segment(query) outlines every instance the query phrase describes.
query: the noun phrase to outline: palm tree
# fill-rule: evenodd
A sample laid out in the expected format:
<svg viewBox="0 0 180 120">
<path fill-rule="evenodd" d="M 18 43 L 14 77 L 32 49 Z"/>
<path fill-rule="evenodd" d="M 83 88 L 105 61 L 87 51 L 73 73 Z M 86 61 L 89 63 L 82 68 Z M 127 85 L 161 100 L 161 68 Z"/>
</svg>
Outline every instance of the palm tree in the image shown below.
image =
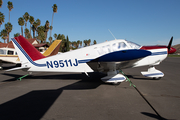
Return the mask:
<svg viewBox="0 0 180 120">
<path fill-rule="evenodd" d="M 29 36 L 30 32 L 29 34 L 29 29 L 27 28 L 25 28 L 25 33 L 24 31 L 25 37 L 26 38 L 31 37 Z"/>
<path fill-rule="evenodd" d="M 4 28 L 0 33 L 1 38 L 4 40 L 4 44 L 5 42 L 6 38 L 7 40 L 8 34 L 7 32 Z"/>
<path fill-rule="evenodd" d="M 88 40 L 84 40 L 83 43 L 84 41 L 84 46 L 85 48 L 88 44 Z"/>
<path fill-rule="evenodd" d="M 52 7 L 53 9 L 53 13 L 52 18 L 51 27 L 53 24 L 53 19 L 54 13 L 57 13 L 57 5 L 55 3 Z M 52 27 L 50 31 L 50 37 L 52 32 Z"/>
<path fill-rule="evenodd" d="M 9 10 L 9 23 L 10 21 L 10 12 L 13 8 L 13 6 L 12 2 L 8 1 L 8 6 L 7 6 Z"/>
<path fill-rule="evenodd" d="M 6 25 L 5 23 L 5 28 L 8 34 L 7 41 L 8 44 L 9 42 L 9 35 L 12 30 L 13 26 L 9 21 Z"/>
<path fill-rule="evenodd" d="M 53 28 L 54 27 L 50 26 L 50 35 L 51 37 L 51 33 Z"/>
<path fill-rule="evenodd" d="M 29 17 L 30 27 L 30 35 L 31 33 L 31 29 L 34 22 L 34 17 L 32 16 Z"/>
<path fill-rule="evenodd" d="M 95 41 L 94 39 L 93 44 L 97 44 L 96 39 Z"/>
<path fill-rule="evenodd" d="M 54 37 L 56 41 L 57 38 L 57 34 L 55 32 Z"/>
<path fill-rule="evenodd" d="M 2 6 L 3 2 L 4 1 L 0 0 L 0 9 Z"/>
<path fill-rule="evenodd" d="M 21 16 L 18 20 L 18 23 L 21 27 L 21 33 L 23 37 L 23 32 L 24 20 Z"/>
<path fill-rule="evenodd" d="M 80 40 L 78 40 L 77 43 L 78 48 L 79 48 L 80 42 Z"/>
<path fill-rule="evenodd" d="M 80 45 L 82 48 L 82 41 L 80 41 Z"/>
<path fill-rule="evenodd" d="M 23 16 L 23 17 L 25 21 L 25 28 L 27 28 L 27 22 L 29 19 L 29 15 L 27 11 Z"/>
<path fill-rule="evenodd" d="M 45 27 L 43 26 L 39 26 L 37 29 L 38 34 L 37 38 L 41 41 L 42 44 L 44 42 L 46 38 L 45 34 L 44 30 L 45 32 Z"/>
<path fill-rule="evenodd" d="M 18 33 L 14 34 L 14 37 L 18 37 L 20 34 L 21 33 Z"/>
<path fill-rule="evenodd" d="M 5 18 L 4 14 L 0 12 L 0 28 L 2 24 L 3 23 Z"/>
<path fill-rule="evenodd" d="M 41 23 L 40 19 L 37 19 L 36 22 L 39 27 Z"/>
<path fill-rule="evenodd" d="M 87 42 L 88 46 L 90 46 L 91 40 L 90 38 Z"/>
<path fill-rule="evenodd" d="M 45 24 L 45 32 L 46 38 L 47 40 L 47 33 L 49 30 L 49 21 L 47 20 Z M 52 38 L 51 35 L 50 37 Z M 46 42 L 46 40 L 44 41 Z"/>
<path fill-rule="evenodd" d="M 48 40 L 50 41 L 50 45 L 51 43 L 53 38 L 51 37 L 50 36 Z"/>
<path fill-rule="evenodd" d="M 32 37 L 28 28 L 26 28 L 24 33 L 25 33 L 26 38 L 31 39 L 29 38 L 33 38 Z"/>
<path fill-rule="evenodd" d="M 35 22 L 34 21 L 32 26 L 33 34 L 33 38 L 35 38 L 35 31 L 36 33 L 36 37 L 37 35 L 37 30 L 38 26 L 42 23 L 41 22 L 38 18 Z"/>
</svg>

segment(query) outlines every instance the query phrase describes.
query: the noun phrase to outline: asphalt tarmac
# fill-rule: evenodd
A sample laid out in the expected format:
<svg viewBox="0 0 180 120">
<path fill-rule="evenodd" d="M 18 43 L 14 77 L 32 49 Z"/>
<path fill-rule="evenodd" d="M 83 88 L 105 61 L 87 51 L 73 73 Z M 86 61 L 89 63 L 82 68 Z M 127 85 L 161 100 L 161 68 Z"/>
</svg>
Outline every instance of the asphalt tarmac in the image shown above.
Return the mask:
<svg viewBox="0 0 180 120">
<path fill-rule="evenodd" d="M 58 73 L 36 73 L 26 77 L 20 81 L 16 79 L 28 73 L 20 70 L 17 71 L 7 72 L 0 70 L 0 120 L 133 120 L 158 120 L 159 118 L 155 112 L 132 86 L 130 86 L 129 82 L 123 82 L 119 85 L 112 85 L 101 82 L 100 78 L 104 74 L 93 73 L 88 78 L 85 74 L 65 73 L 66 74 Z M 146 71 L 148 67 L 143 67 L 127 69 L 123 70 L 123 71 L 136 86 L 138 89 L 155 109 L 160 114 L 164 120 L 170 119 L 171 120 L 180 120 L 180 58 L 168 58 L 155 68 L 160 70 L 166 75 L 159 80 L 155 80 L 149 79 L 141 75 L 140 71 Z M 5 70 L 15 66 L 9 64 L 3 64 Z"/>
</svg>

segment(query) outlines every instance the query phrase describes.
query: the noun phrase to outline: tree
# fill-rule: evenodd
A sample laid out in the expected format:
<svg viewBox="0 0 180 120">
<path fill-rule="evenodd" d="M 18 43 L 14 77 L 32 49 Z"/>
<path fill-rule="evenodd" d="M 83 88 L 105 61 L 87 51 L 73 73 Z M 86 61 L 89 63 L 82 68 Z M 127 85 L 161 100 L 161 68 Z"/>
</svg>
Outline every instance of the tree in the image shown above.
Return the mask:
<svg viewBox="0 0 180 120">
<path fill-rule="evenodd" d="M 5 30 L 7 29 L 3 29 L 0 33 L 1 38 L 4 40 L 4 44 L 6 39 L 7 39 L 8 35 L 7 31 Z"/>
<path fill-rule="evenodd" d="M 7 6 L 9 10 L 9 24 L 10 22 L 10 12 L 13 8 L 13 6 L 12 2 L 8 1 L 8 6 Z"/>
<path fill-rule="evenodd" d="M 57 5 L 55 4 L 51 7 L 53 8 L 53 12 L 51 25 L 52 26 L 53 24 L 53 21 L 54 13 L 57 13 Z M 52 28 L 51 26 L 50 34 L 51 37 L 52 29 Z"/>
<path fill-rule="evenodd" d="M 51 32 L 53 28 L 54 27 L 50 26 L 50 35 L 51 37 Z"/>
<path fill-rule="evenodd" d="M 23 32 L 24 20 L 21 16 L 18 20 L 18 23 L 21 27 L 21 33 L 23 37 Z"/>
<path fill-rule="evenodd" d="M 36 33 L 36 37 L 37 35 L 37 30 L 38 26 L 42 23 L 41 22 L 38 18 L 35 22 L 34 21 L 32 26 L 33 34 L 33 38 L 35 38 L 35 31 Z"/>
<path fill-rule="evenodd" d="M 8 34 L 7 43 L 9 43 L 9 35 L 12 30 L 13 25 L 9 22 L 6 24 L 5 23 L 5 28 Z"/>
<path fill-rule="evenodd" d="M 32 28 L 33 34 L 33 38 L 35 38 L 35 32 L 37 28 L 37 23 L 35 22 L 33 22 Z"/>
<path fill-rule="evenodd" d="M 91 40 L 90 38 L 87 42 L 87 45 L 90 46 Z"/>
<path fill-rule="evenodd" d="M 96 39 L 95 41 L 94 39 L 93 44 L 97 44 Z"/>
<path fill-rule="evenodd" d="M 58 40 L 62 40 L 66 38 L 65 37 L 64 34 L 60 35 L 62 34 L 58 34 L 57 38 Z"/>
<path fill-rule="evenodd" d="M 40 19 L 37 19 L 36 22 L 39 27 L 41 23 Z"/>
<path fill-rule="evenodd" d="M 48 32 L 50 27 L 49 26 L 49 21 L 47 20 L 45 24 L 45 30 L 46 40 L 47 38 L 47 32 Z M 51 35 L 50 37 L 52 38 Z M 46 42 L 46 41 L 45 40 L 45 42 Z"/>
<path fill-rule="evenodd" d="M 21 33 L 18 33 L 14 34 L 14 37 L 18 37 L 20 34 Z"/>
<path fill-rule="evenodd" d="M 56 41 L 57 38 L 57 34 L 55 32 L 54 37 Z"/>
<path fill-rule="evenodd" d="M 31 38 L 32 38 L 32 37 L 30 33 L 28 28 L 25 28 L 25 33 L 24 31 L 26 38 L 29 38 L 27 39 Z"/>
<path fill-rule="evenodd" d="M 84 41 L 84 46 L 85 48 L 88 44 L 88 40 L 84 40 L 83 43 Z"/>
<path fill-rule="evenodd" d="M 76 48 L 79 48 L 80 42 L 80 40 L 77 41 L 77 45 L 78 47 Z"/>
<path fill-rule="evenodd" d="M 50 41 L 50 45 L 52 41 L 52 36 L 51 38 L 50 36 L 48 40 Z"/>
<path fill-rule="evenodd" d="M 27 11 L 23 16 L 23 17 L 25 21 L 25 28 L 27 28 L 27 22 L 29 19 L 29 15 Z"/>
<path fill-rule="evenodd" d="M 0 9 L 2 6 L 3 2 L 4 1 L 0 0 Z"/>
<path fill-rule="evenodd" d="M 29 17 L 30 27 L 30 35 L 31 33 L 31 29 L 34 22 L 34 17 L 32 16 Z M 34 36 L 33 35 L 33 37 L 34 37 Z"/>
<path fill-rule="evenodd" d="M 82 48 L 82 41 L 80 41 L 80 45 Z"/>
<path fill-rule="evenodd" d="M 2 24 L 3 23 L 5 18 L 4 14 L 0 12 L 0 28 Z"/>
<path fill-rule="evenodd" d="M 69 39 L 67 35 L 66 42 L 66 51 L 69 51 L 70 50 L 69 45 Z"/>
<path fill-rule="evenodd" d="M 46 38 L 45 34 L 44 30 L 45 32 L 45 27 L 43 26 L 39 26 L 37 29 L 38 36 L 37 37 L 41 42 L 42 44 L 44 42 Z"/>
</svg>

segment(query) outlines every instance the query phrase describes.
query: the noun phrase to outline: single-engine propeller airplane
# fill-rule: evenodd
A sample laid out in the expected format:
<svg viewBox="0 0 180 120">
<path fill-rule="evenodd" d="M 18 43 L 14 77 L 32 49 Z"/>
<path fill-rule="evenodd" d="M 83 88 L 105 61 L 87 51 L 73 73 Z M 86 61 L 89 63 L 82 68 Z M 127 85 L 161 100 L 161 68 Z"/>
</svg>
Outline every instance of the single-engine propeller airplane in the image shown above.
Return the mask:
<svg viewBox="0 0 180 120">
<path fill-rule="evenodd" d="M 39 53 L 22 35 L 18 37 L 12 38 L 13 43 L 20 59 L 22 66 L 8 70 L 7 71 L 22 69 L 31 72 L 81 72 L 86 74 L 87 76 L 89 72 L 102 72 L 107 73 L 106 77 L 101 78 L 102 81 L 109 83 L 118 84 L 126 79 L 126 77 L 118 72 L 121 69 L 138 67 L 143 66 L 149 66 L 149 68 L 146 72 L 141 72 L 144 76 L 157 79 L 162 77 L 165 75 L 161 71 L 157 70 L 154 66 L 159 64 L 167 57 L 168 53 L 173 53 L 177 50 L 171 47 L 173 36 L 171 39 L 168 46 L 141 46 L 132 42 L 125 40 L 121 39 L 117 39 L 94 45 L 75 50 L 60 54 L 54 55 L 55 56 L 46 57 Z"/>
</svg>

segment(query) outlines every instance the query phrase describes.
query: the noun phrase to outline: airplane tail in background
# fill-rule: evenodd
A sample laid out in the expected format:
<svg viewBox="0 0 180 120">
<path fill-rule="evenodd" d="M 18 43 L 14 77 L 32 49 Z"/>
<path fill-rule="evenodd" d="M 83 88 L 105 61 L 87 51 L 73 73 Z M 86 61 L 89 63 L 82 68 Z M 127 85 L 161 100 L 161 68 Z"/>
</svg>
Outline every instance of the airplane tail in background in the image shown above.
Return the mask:
<svg viewBox="0 0 180 120">
<path fill-rule="evenodd" d="M 29 44 L 29 40 L 28 42 L 24 37 L 20 35 L 20 36 L 13 38 L 12 39 L 14 46 L 17 52 L 19 57 L 22 64 L 25 63 L 29 62 L 33 63 L 33 61 L 35 61 L 46 57 L 44 56 L 30 43 Z"/>
<path fill-rule="evenodd" d="M 56 55 L 58 53 L 60 46 L 60 44 L 62 40 L 55 40 L 50 46 L 50 47 L 42 54 L 47 57 L 49 56 Z"/>
</svg>

